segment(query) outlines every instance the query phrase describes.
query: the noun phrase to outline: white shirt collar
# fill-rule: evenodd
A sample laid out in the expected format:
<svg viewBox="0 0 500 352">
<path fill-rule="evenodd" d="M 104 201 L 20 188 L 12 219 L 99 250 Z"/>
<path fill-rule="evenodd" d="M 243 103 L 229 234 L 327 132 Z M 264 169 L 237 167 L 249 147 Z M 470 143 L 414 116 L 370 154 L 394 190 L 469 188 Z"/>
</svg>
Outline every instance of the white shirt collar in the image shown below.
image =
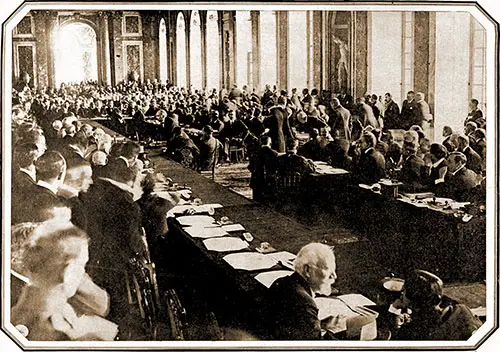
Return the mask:
<svg viewBox="0 0 500 352">
<path fill-rule="evenodd" d="M 22 172 L 26 173 L 35 183 L 36 181 L 36 171 L 32 171 L 25 168 L 20 168 L 19 170 Z"/>
<path fill-rule="evenodd" d="M 442 158 L 440 159 L 436 162 L 432 164 L 432 168 L 437 168 L 444 160 L 444 158 Z"/>
<path fill-rule="evenodd" d="M 464 168 L 465 168 L 465 164 L 464 164 L 462 165 L 458 168 L 458 169 L 451 173 L 452 176 L 453 174 L 453 176 L 457 173 Z"/>
<path fill-rule="evenodd" d="M 375 149 L 373 148 L 375 147 L 371 147 L 367 148 L 364 152 L 366 154 L 370 151 Z"/>
<path fill-rule="evenodd" d="M 109 178 L 105 178 L 101 177 L 100 179 L 108 182 L 123 190 L 128 192 L 132 194 L 134 193 L 132 187 L 124 183 L 113 180 Z"/>
<path fill-rule="evenodd" d="M 118 159 L 121 159 L 125 161 L 127 167 L 130 167 L 128 159 L 124 158 L 126 157 L 120 156 L 119 155 Z"/>
<path fill-rule="evenodd" d="M 83 157 L 84 157 L 84 156 L 80 149 L 77 147 L 73 145 L 69 145 L 69 148 L 74 150 L 78 154 Z"/>
<path fill-rule="evenodd" d="M 56 195 L 58 190 L 59 189 L 55 186 L 42 180 L 39 180 L 36 184 L 40 186 L 46 188 Z"/>
</svg>

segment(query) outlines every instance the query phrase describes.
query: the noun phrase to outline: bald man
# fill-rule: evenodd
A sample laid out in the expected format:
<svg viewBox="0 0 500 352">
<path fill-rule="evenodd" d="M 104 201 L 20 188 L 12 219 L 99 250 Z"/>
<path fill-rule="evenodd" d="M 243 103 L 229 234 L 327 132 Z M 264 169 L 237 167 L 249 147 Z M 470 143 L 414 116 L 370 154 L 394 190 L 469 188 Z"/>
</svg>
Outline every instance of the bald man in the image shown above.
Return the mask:
<svg viewBox="0 0 500 352">
<path fill-rule="evenodd" d="M 276 280 L 269 289 L 268 296 L 268 319 L 271 337 L 278 340 L 308 340 L 321 339 L 321 328 L 331 329 L 342 325 L 342 318 L 330 316 L 320 321 L 318 317 L 318 308 L 314 300 L 316 294 L 331 295 L 331 286 L 337 278 L 335 258 L 334 254 L 329 246 L 319 243 L 310 243 L 300 250 L 294 262 L 294 273 Z"/>
</svg>

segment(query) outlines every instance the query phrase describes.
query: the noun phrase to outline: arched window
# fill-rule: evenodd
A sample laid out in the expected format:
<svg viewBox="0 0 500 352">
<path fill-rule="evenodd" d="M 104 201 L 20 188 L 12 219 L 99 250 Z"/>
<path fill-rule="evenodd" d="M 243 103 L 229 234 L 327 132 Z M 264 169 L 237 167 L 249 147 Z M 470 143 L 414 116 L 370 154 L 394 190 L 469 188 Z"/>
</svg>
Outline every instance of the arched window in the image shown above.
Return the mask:
<svg viewBox="0 0 500 352">
<path fill-rule="evenodd" d="M 159 32 L 159 53 L 160 79 L 163 84 L 168 79 L 167 60 L 167 30 L 165 20 L 163 17 L 160 21 Z"/>
<path fill-rule="evenodd" d="M 295 87 L 300 92 L 307 87 L 308 71 L 307 65 L 308 65 L 307 26 L 307 11 L 290 11 L 288 16 L 289 22 L 289 32 L 291 35 L 289 38 L 288 64 L 289 69 L 288 74 L 288 91 Z"/>
<path fill-rule="evenodd" d="M 202 78 L 201 45 L 201 35 L 200 18 L 198 10 L 194 10 L 191 15 L 190 32 L 190 83 L 193 88 L 198 89 L 202 88 Z"/>
<path fill-rule="evenodd" d="M 218 92 L 220 86 L 220 81 L 219 77 L 220 73 L 220 55 L 219 48 L 220 44 L 219 40 L 218 19 L 217 11 L 208 11 L 207 15 L 206 32 L 206 43 L 207 65 L 207 89 L 211 89 L 216 88 Z"/>
<path fill-rule="evenodd" d="M 261 55 L 260 61 L 261 63 L 261 90 L 267 83 L 272 86 L 277 84 L 277 56 L 276 33 L 276 16 L 275 11 L 260 11 L 260 33 Z"/>
<path fill-rule="evenodd" d="M 70 23 L 61 27 L 58 32 L 55 41 L 55 63 L 56 71 L 55 73 L 57 86 L 64 82 L 78 82 L 92 80 L 97 80 L 97 49 L 96 34 L 94 30 L 90 25 L 83 23 Z"/>
<path fill-rule="evenodd" d="M 252 81 L 251 75 L 252 57 L 252 35 L 251 24 L 250 11 L 236 11 L 236 18 L 236 58 L 237 65 L 236 80 L 237 84 L 240 88 L 244 85 L 251 85 Z"/>
<path fill-rule="evenodd" d="M 187 86 L 186 63 L 186 41 L 185 22 L 184 15 L 180 11 L 177 18 L 177 23 L 176 38 L 177 46 L 176 50 L 177 54 L 177 85 L 183 87 Z"/>
</svg>

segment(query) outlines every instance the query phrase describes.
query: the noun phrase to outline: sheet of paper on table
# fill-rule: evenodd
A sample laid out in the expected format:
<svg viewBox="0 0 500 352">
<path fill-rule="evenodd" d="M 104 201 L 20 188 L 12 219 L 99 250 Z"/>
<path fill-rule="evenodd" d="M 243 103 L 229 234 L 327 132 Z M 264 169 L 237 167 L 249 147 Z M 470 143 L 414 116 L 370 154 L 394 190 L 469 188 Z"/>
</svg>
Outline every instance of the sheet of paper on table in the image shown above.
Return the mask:
<svg viewBox="0 0 500 352">
<path fill-rule="evenodd" d="M 336 297 L 318 297 L 314 299 L 318 307 L 319 311 L 318 316 L 320 320 L 321 320 L 331 315 L 344 315 L 349 318 L 355 316 L 360 315 L 359 313 L 354 311 L 358 307 L 368 306 L 375 305 L 375 303 L 367 298 L 360 294 L 349 294 Z"/>
<path fill-rule="evenodd" d="M 237 251 L 245 249 L 249 246 L 247 242 L 239 238 L 227 237 L 220 237 L 216 238 L 210 238 L 203 241 L 206 248 L 210 251 L 222 252 Z"/>
<path fill-rule="evenodd" d="M 230 224 L 228 225 L 223 225 L 221 228 L 226 231 L 228 232 L 241 231 L 245 231 L 245 228 L 240 224 Z"/>
<path fill-rule="evenodd" d="M 213 227 L 193 226 L 188 226 L 190 227 L 185 227 L 184 229 L 188 234 L 194 238 L 207 238 L 220 237 L 229 235 L 230 234 L 220 227 Z"/>
<path fill-rule="evenodd" d="M 205 204 L 197 206 L 189 205 L 188 204 L 184 205 L 177 205 L 171 209 L 167 212 L 175 215 L 179 215 L 184 214 L 185 211 L 192 209 L 194 210 L 195 214 L 202 213 L 207 213 L 214 209 L 222 208 L 223 206 L 220 204 L 214 203 L 216 204 Z"/>
<path fill-rule="evenodd" d="M 263 254 L 255 252 L 245 252 L 241 253 L 235 253 L 226 255 L 223 259 L 234 268 L 238 270 L 246 270 L 251 271 L 269 269 L 276 265 L 277 263 L 274 259 Z"/>
<path fill-rule="evenodd" d="M 271 271 L 260 273 L 254 277 L 254 278 L 268 288 L 270 288 L 273 283 L 279 278 L 293 274 L 293 271 L 289 270 L 274 270 L 276 271 Z"/>
<path fill-rule="evenodd" d="M 296 257 L 296 255 L 291 253 L 287 251 L 281 251 L 279 252 L 275 252 L 267 254 L 267 256 L 268 256 L 279 262 L 286 263 L 288 262 L 293 263 Z"/>
<path fill-rule="evenodd" d="M 187 216 L 182 216 L 177 218 L 177 221 L 183 226 L 200 226 L 209 227 L 206 225 L 216 224 L 216 222 L 214 218 L 210 216 L 206 215 L 189 215 Z"/>
</svg>

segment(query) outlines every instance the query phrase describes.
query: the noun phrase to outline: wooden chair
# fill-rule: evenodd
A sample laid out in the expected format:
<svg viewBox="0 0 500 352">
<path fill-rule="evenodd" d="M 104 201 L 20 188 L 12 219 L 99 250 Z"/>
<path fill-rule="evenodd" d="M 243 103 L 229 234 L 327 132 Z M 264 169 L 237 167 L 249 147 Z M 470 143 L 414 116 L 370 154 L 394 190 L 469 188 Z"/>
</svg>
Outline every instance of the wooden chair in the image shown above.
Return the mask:
<svg viewBox="0 0 500 352">
<path fill-rule="evenodd" d="M 144 319 L 148 332 L 147 340 L 163 340 L 167 339 L 180 340 L 184 340 L 185 318 L 185 311 L 174 289 L 167 289 L 161 295 L 159 291 L 155 265 L 151 260 L 149 256 L 149 250 L 144 230 L 142 238 L 145 248 L 145 256 L 137 256 L 129 260 L 130 271 L 128 277 L 128 285 L 129 303 L 137 305 L 141 316 Z"/>
</svg>

